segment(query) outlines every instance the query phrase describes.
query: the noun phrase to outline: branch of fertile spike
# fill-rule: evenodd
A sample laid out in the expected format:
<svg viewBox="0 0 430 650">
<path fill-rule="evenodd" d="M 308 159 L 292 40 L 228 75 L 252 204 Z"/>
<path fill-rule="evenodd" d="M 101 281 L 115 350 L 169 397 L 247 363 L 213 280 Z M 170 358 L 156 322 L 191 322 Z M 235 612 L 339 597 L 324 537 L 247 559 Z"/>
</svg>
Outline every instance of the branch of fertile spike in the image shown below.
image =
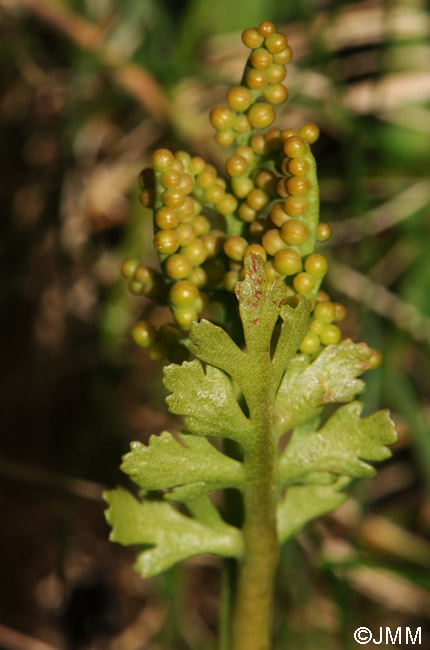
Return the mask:
<svg viewBox="0 0 430 650">
<path fill-rule="evenodd" d="M 266 260 L 266 271 L 269 282 L 280 274 L 291 291 L 291 295 L 300 294 L 315 303 L 309 329 L 300 347 L 302 353 L 316 355 L 322 346 L 337 343 L 342 335 L 334 322 L 342 320 L 347 313 L 342 305 L 330 302 L 328 295 L 318 289 L 328 268 L 326 257 L 314 251 L 316 243 L 325 241 L 332 235 L 329 224 L 319 223 L 319 200 L 315 161 L 309 146 L 319 138 L 319 129 L 314 123 L 304 123 L 298 130 L 271 128 L 262 134 L 254 131 L 269 128 L 276 117 L 271 104 L 281 104 L 289 95 L 282 83 L 286 75 L 285 64 L 291 60 L 292 52 L 284 35 L 275 32 L 273 23 L 265 20 L 257 29 L 247 28 L 242 35 L 243 43 L 252 50 L 247 62 L 241 85 L 230 88 L 226 97 L 228 106 L 217 106 L 210 112 L 210 121 L 217 131 L 215 139 L 222 146 L 238 144 L 226 163 L 227 182 L 219 176 L 214 166 L 183 151 L 174 154 L 166 149 L 159 149 L 152 155 L 152 169 L 143 170 L 140 179 L 142 205 L 154 209 L 154 245 L 159 257 L 162 273 L 158 273 L 134 260 L 125 260 L 121 273 L 130 280 L 131 293 L 144 295 L 171 307 L 176 324 L 156 329 L 152 324 L 139 320 L 131 333 L 137 345 L 147 348 L 153 360 L 180 362 L 187 358 L 186 337 L 191 324 L 211 301 L 222 302 L 226 292 L 233 292 L 236 282 L 244 277 L 244 259 L 252 252 Z M 379 358 L 376 353 L 371 365 L 377 367 Z"/>
<path fill-rule="evenodd" d="M 252 138 L 254 129 L 267 129 L 273 122 L 275 118 L 275 112 L 271 105 L 281 104 L 289 97 L 286 87 L 281 83 L 286 75 L 285 65 L 292 59 L 292 51 L 284 34 L 276 33 L 273 23 L 264 20 L 258 28 L 247 28 L 242 35 L 242 40 L 245 45 L 252 50 L 245 67 L 241 85 L 232 87 L 228 92 L 226 98 L 228 106 L 217 106 L 211 111 L 210 116 L 211 123 L 217 130 L 216 141 L 222 146 L 232 145 L 235 141 L 240 145 L 248 145 Z"/>
</svg>

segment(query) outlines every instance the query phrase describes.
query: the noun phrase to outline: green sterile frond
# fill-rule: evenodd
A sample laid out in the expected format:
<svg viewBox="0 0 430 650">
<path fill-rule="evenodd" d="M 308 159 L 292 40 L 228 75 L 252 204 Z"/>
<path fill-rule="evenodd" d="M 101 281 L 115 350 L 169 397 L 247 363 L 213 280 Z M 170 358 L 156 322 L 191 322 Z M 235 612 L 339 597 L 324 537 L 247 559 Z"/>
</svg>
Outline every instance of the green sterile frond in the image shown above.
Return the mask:
<svg viewBox="0 0 430 650">
<path fill-rule="evenodd" d="M 275 426 L 276 434 L 280 436 L 287 431 L 300 425 L 319 412 L 324 404 L 339 402 L 348 402 L 365 389 L 364 381 L 356 378 L 369 368 L 368 361 L 371 355 L 371 351 L 364 343 L 354 344 L 349 339 L 338 344 L 326 346 L 312 362 L 307 354 L 298 355 L 290 361 L 281 383 L 276 399 L 275 408 Z"/>
<path fill-rule="evenodd" d="M 268 283 L 263 259 L 258 255 L 251 254 L 245 260 L 245 280 L 236 284 L 236 292 L 239 302 L 239 306 L 245 339 L 247 356 L 252 359 L 251 364 L 258 363 L 258 358 L 269 352 L 274 327 L 278 319 L 281 309 L 286 302 L 290 294 L 284 282 L 279 276 L 270 284 Z"/>
<path fill-rule="evenodd" d="M 293 297 L 292 307 L 286 303 L 291 300 L 291 292 L 280 277 L 268 283 L 264 261 L 260 256 L 251 254 L 246 259 L 245 279 L 235 285 L 245 340 L 245 350 L 241 350 L 223 329 L 204 320 L 193 324 L 190 335 L 192 352 L 202 361 L 208 364 L 205 370 L 199 360 L 184 363 L 180 366 L 171 364 L 165 368 L 165 386 L 172 394 L 166 399 L 171 412 L 184 416 L 186 427 L 192 434 L 227 437 L 241 444 L 245 448 L 254 442 L 257 434 L 255 423 L 270 404 L 274 402 L 283 371 L 295 354 L 307 330 L 311 303 L 304 298 Z M 282 319 L 283 323 L 272 362 L 271 349 L 275 326 Z M 238 402 L 237 386 L 241 390 L 251 416 L 246 417 Z"/>
<path fill-rule="evenodd" d="M 168 499 L 185 501 L 225 487 L 240 487 L 243 482 L 243 469 L 240 463 L 226 456 L 219 451 L 205 438 L 198 437 L 183 431 L 178 434 L 179 442 L 170 433 L 165 431 L 159 436 L 151 436 L 148 446 L 135 442 L 131 444 L 131 451 L 124 456 L 121 468 L 137 485 L 146 490 L 173 490 L 165 495 Z"/>
<path fill-rule="evenodd" d="M 288 445 L 279 459 L 279 480 L 281 485 L 296 483 L 318 482 L 318 474 L 323 472 L 323 480 L 328 480 L 324 473 L 335 475 L 344 475 L 354 478 L 375 475 L 375 469 L 367 463 L 381 461 L 390 457 L 391 453 L 387 446 L 396 442 L 397 436 L 394 424 L 387 411 L 379 411 L 365 418 L 359 418 L 363 407 L 358 401 L 340 407 L 321 429 L 317 430 L 317 422 L 312 426 L 306 425 L 296 428 Z"/>
<path fill-rule="evenodd" d="M 336 482 L 330 485 L 316 485 L 294 486 L 288 487 L 282 499 L 279 501 L 277 509 L 277 523 L 278 538 L 281 544 L 301 529 L 308 522 L 317 517 L 330 512 L 334 510 L 344 503 L 348 496 L 340 491 L 348 484 L 349 480 L 343 477 Z"/>
<path fill-rule="evenodd" d="M 195 360 L 191 362 L 185 362 L 180 366 L 172 364 L 164 368 L 164 384 L 171 394 L 166 399 L 169 409 L 173 413 L 184 416 L 184 422 L 191 433 L 202 436 L 219 436 L 229 438 L 245 445 L 252 431 L 251 423 L 245 415 L 238 404 L 230 378 L 218 368 L 208 365 L 205 371 L 199 361 Z"/>
<path fill-rule="evenodd" d="M 199 510 L 205 512 L 200 518 L 192 518 L 179 512 L 175 507 L 166 502 L 146 499 L 142 502 L 122 487 L 105 493 L 104 497 L 109 506 L 106 512 L 106 518 L 112 529 L 109 540 L 125 545 L 142 546 L 142 550 L 138 553 L 135 568 L 142 577 L 149 577 L 160 573 L 182 560 L 205 553 L 237 558 L 241 556 L 243 543 L 240 531 L 224 522 L 220 517 L 208 516 L 210 505 L 206 508 L 199 506 Z"/>
<path fill-rule="evenodd" d="M 236 287 L 246 344 L 245 352 L 241 351 L 226 332 L 221 328 L 204 319 L 197 323 L 192 324 L 190 335 L 191 341 L 190 350 L 199 359 L 221 369 L 230 375 L 243 391 L 247 385 L 256 386 L 252 377 L 261 370 L 261 362 L 267 363 L 270 359 L 269 352 L 275 326 L 281 315 L 283 321 L 273 360 L 273 373 L 274 385 L 278 384 L 288 362 L 296 352 L 307 330 L 311 305 L 305 297 L 296 297 L 290 306 L 286 301 L 291 299 L 291 290 L 278 278 L 273 282 L 268 282 L 263 260 L 257 255 L 250 255 L 246 260 L 246 276 L 244 281 L 238 283 Z"/>
<path fill-rule="evenodd" d="M 191 326 L 190 337 L 191 341 L 190 350 L 197 358 L 204 362 L 212 365 L 228 373 L 236 382 L 240 383 L 243 371 L 243 365 L 245 361 L 245 355 L 231 338 L 225 330 L 205 319 L 202 319 L 198 322 L 193 322 Z"/>
<path fill-rule="evenodd" d="M 209 527 L 222 533 L 226 531 L 226 525 L 219 512 L 208 496 L 201 496 L 187 502 L 186 506 L 189 513 L 197 521 L 201 524 Z"/>
<path fill-rule="evenodd" d="M 279 385 L 282 376 L 290 361 L 295 355 L 307 331 L 311 307 L 311 303 L 305 298 L 301 296 L 298 300 L 296 306 L 286 304 L 281 308 L 280 313 L 283 322 L 277 343 L 272 362 L 275 385 Z"/>
</svg>

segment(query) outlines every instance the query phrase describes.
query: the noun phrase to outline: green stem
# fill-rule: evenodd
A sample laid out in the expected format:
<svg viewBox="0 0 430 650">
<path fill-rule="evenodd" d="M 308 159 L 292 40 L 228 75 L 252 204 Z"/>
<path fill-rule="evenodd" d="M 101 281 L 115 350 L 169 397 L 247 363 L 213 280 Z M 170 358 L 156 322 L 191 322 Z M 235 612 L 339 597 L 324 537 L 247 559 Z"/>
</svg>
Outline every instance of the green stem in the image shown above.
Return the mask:
<svg viewBox="0 0 430 650">
<path fill-rule="evenodd" d="M 244 461 L 246 480 L 243 495 L 245 515 L 243 530 L 245 548 L 244 555 L 239 571 L 232 629 L 232 643 L 231 650 L 269 650 L 271 645 L 271 633 L 274 579 L 277 565 L 279 548 L 276 526 L 276 505 L 277 501 L 276 474 L 277 443 L 273 435 L 272 422 L 272 393 L 270 380 L 266 373 L 262 373 L 260 388 L 262 393 L 266 387 L 266 395 L 260 396 L 260 408 L 250 412 L 250 417 L 259 433 L 255 446 L 246 453 Z"/>
<path fill-rule="evenodd" d="M 234 560 L 229 558 L 224 560 L 222 569 L 218 625 L 218 650 L 230 650 L 231 623 L 232 597 L 233 590 L 234 564 Z"/>
</svg>

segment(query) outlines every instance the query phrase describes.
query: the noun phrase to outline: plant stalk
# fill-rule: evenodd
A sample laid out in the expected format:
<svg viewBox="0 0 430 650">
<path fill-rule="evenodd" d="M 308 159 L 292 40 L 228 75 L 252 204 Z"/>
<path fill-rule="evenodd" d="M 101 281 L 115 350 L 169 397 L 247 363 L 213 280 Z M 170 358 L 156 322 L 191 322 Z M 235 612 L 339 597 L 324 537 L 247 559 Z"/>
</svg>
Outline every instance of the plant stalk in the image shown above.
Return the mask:
<svg viewBox="0 0 430 650">
<path fill-rule="evenodd" d="M 259 430 L 255 447 L 249 450 L 245 456 L 244 463 L 247 478 L 243 494 L 245 517 L 243 528 L 243 534 L 245 547 L 243 560 L 239 570 L 232 626 L 232 639 L 231 650 L 270 650 L 271 639 L 273 597 L 273 588 L 278 559 L 279 547 L 276 525 L 276 508 L 277 498 L 276 473 L 277 443 L 273 435 L 271 423 L 272 405 L 270 386 L 270 380 L 264 382 L 265 377 L 261 377 L 261 386 L 266 388 L 267 395 L 263 402 L 266 407 L 254 413 L 250 412 L 251 419 Z"/>
</svg>

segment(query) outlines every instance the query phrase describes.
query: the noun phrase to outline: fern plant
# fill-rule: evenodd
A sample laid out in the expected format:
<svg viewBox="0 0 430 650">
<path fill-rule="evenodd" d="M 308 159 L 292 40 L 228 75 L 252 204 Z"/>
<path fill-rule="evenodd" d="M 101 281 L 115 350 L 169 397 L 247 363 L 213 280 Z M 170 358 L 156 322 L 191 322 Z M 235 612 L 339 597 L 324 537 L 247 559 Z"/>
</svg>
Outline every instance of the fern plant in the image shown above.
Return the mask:
<svg viewBox="0 0 430 650">
<path fill-rule="evenodd" d="M 105 493 L 112 541 L 138 547 L 135 569 L 145 578 L 158 574 L 182 560 L 201 554 L 214 554 L 237 561 L 231 622 L 223 636 L 223 650 L 269 650 L 274 580 L 280 545 L 311 520 L 338 507 L 347 497 L 343 489 L 354 479 L 374 475 L 373 462 L 386 459 L 396 438 L 395 428 L 386 410 L 361 418 L 362 404 L 354 398 L 364 390 L 361 374 L 380 363 L 378 353 L 342 337 L 336 322 L 346 316 L 344 306 L 333 302 L 320 288 L 328 260 L 314 248 L 331 235 L 330 226 L 318 222 L 319 206 L 316 167 L 310 146 L 320 135 L 317 126 L 308 122 L 296 130 L 270 128 L 275 116 L 273 106 L 286 100 L 285 67 L 292 55 L 287 39 L 267 21 L 244 31 L 242 40 L 251 50 L 241 84 L 227 91 L 227 106 L 214 107 L 210 116 L 220 146 L 237 145 L 226 163 L 227 181 L 219 177 L 215 167 L 182 151 L 175 154 L 164 148 L 153 153 L 152 168 L 141 173 L 141 202 L 154 210 L 154 245 L 159 255 L 161 271 L 156 271 L 134 259 L 125 260 L 121 269 L 132 293 L 144 295 L 171 307 L 174 321 L 157 329 L 149 322 L 139 321 L 131 332 L 136 343 L 147 348 L 151 358 L 165 363 L 164 376 L 169 411 L 183 417 L 184 429 L 174 434 L 164 432 L 151 438 L 148 445 L 133 442 L 120 467 L 138 487 L 137 495 L 122 487 Z M 230 487 L 241 494 L 242 511 L 225 513 L 230 504 L 212 495 Z M 323 406 L 337 403 L 341 405 L 327 418 Z"/>
</svg>

